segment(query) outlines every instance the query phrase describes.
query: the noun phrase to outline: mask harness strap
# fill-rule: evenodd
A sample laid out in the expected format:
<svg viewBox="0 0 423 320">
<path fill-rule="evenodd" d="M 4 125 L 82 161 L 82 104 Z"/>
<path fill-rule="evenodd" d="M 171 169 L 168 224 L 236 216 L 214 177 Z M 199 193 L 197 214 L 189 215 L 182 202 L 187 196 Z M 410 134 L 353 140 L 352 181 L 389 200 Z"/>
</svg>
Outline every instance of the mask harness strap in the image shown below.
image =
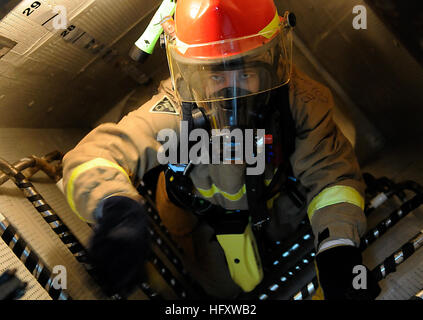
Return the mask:
<svg viewBox="0 0 423 320">
<path fill-rule="evenodd" d="M 224 251 L 229 270 L 232 278 L 245 292 L 250 292 L 263 280 L 263 271 L 260 253 L 257 243 L 261 243 L 260 241 L 263 228 L 270 218 L 266 205 L 266 201 L 285 188 L 287 180 L 286 175 L 290 156 L 294 150 L 295 140 L 295 124 L 292 117 L 289 105 L 288 85 L 277 89 L 277 101 L 283 101 L 280 109 L 275 111 L 281 113 L 281 133 L 282 149 L 284 153 L 283 160 L 279 165 L 277 171 L 268 187 L 264 183 L 264 174 L 258 175 L 245 175 L 245 179 L 249 211 L 234 210 L 229 211 L 206 200 L 194 194 L 194 187 L 189 176 L 189 171 L 193 166 L 189 164 L 169 165 L 165 172 L 166 180 L 166 186 L 169 198 L 177 205 L 193 212 L 198 216 L 206 220 L 214 229 L 216 233 L 216 238 Z M 205 125 L 207 120 L 194 103 L 182 103 L 183 120 L 188 121 L 190 130 Z"/>
<path fill-rule="evenodd" d="M 289 164 L 289 157 L 293 153 L 295 145 L 295 124 L 290 110 L 289 95 L 289 86 L 283 86 L 277 90 L 277 101 L 283 101 L 279 111 L 281 115 L 282 122 L 281 127 L 280 138 L 282 142 L 282 148 L 284 155 L 272 180 L 267 188 L 264 183 L 264 174 L 258 175 L 245 175 L 245 179 L 249 212 L 249 221 L 247 222 L 240 216 L 236 217 L 238 220 L 238 230 L 236 230 L 235 225 L 228 229 L 232 234 L 225 233 L 218 229 L 216 230 L 217 238 L 225 253 L 226 258 L 232 278 L 244 291 L 248 292 L 252 290 L 260 283 L 263 278 L 263 270 L 260 256 L 260 252 L 264 253 L 264 247 L 259 248 L 258 244 L 263 245 L 263 227 L 270 221 L 270 215 L 267 209 L 266 201 L 279 192 L 286 183 L 286 175 Z"/>
</svg>

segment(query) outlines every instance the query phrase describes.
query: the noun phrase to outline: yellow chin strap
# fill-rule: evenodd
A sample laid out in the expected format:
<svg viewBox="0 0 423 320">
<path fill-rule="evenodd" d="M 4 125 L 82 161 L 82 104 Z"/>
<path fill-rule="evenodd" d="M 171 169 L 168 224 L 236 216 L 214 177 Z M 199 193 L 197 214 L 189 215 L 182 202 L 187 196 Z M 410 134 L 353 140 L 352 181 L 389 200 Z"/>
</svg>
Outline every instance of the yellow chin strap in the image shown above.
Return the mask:
<svg viewBox="0 0 423 320">
<path fill-rule="evenodd" d="M 252 230 L 251 223 L 250 221 L 242 234 L 216 234 L 217 239 L 224 251 L 231 276 L 235 283 L 241 287 L 246 293 L 251 291 L 263 280 L 263 271 L 255 237 Z"/>
</svg>

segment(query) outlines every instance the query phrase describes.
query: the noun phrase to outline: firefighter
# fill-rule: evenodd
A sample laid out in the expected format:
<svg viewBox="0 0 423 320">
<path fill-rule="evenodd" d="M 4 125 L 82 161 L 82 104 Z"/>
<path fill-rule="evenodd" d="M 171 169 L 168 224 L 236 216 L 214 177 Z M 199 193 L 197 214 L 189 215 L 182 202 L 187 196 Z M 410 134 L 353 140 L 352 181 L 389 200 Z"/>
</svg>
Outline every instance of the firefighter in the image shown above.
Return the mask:
<svg viewBox="0 0 423 320">
<path fill-rule="evenodd" d="M 352 287 L 354 266 L 363 264 L 359 248 L 360 238 L 366 230 L 366 220 L 363 212 L 365 187 L 353 148 L 332 119 L 333 99 L 329 90 L 294 67 L 291 62 L 292 43 L 291 30 L 295 22 L 292 13 L 280 16 L 272 0 L 237 0 L 229 1 L 207 0 L 179 0 L 175 11 L 175 33 L 168 35 L 166 43 L 171 78 L 161 83 L 158 94 L 138 109 L 128 114 L 117 124 L 102 124 L 87 135 L 63 160 L 65 193 L 71 208 L 81 219 L 95 225 L 89 251 L 93 263 L 97 266 L 99 274 L 112 293 L 128 294 L 143 275 L 143 267 L 150 249 L 145 201 L 136 188 L 136 184 L 146 173 L 160 165 L 158 158 L 164 147 L 157 137 L 164 128 L 177 133 L 180 144 L 189 142 L 180 134 L 181 120 L 188 125 L 188 130 L 202 129 L 208 132 L 221 129 L 266 130 L 265 142 L 258 135 L 254 143 L 254 153 L 266 152 L 264 172 L 253 175 L 245 174 L 249 165 L 244 162 L 213 164 L 169 164 L 158 178 L 155 200 L 160 217 L 174 239 L 184 250 L 183 260 L 187 269 L 210 296 L 229 299 L 254 289 L 263 277 L 259 248 L 268 240 L 282 241 L 294 232 L 304 216 L 308 215 L 315 238 L 316 262 L 321 286 L 325 299 L 373 299 L 380 291 L 369 275 L 367 289 L 356 290 Z"/>
</svg>

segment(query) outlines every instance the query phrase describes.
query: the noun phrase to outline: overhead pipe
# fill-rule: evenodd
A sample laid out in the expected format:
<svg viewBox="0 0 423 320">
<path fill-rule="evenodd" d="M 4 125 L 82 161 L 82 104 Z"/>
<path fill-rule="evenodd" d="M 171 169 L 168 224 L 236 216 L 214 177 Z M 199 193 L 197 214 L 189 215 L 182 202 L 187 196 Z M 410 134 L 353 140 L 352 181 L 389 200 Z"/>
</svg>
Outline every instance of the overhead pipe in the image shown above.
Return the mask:
<svg viewBox="0 0 423 320">
<path fill-rule="evenodd" d="M 59 161 L 63 158 L 63 154 L 58 151 L 54 151 L 40 158 L 35 156 L 26 157 L 13 164 L 12 166 L 25 175 L 28 179 L 40 170 L 46 173 L 51 179 L 55 181 L 59 179 L 61 169 L 61 165 L 54 166 L 50 164 L 51 162 L 59 160 Z M 0 176 L 0 185 L 4 184 L 4 183 L 10 179 L 9 175 L 3 172 Z M 27 170 L 27 173 L 22 171 Z"/>
</svg>

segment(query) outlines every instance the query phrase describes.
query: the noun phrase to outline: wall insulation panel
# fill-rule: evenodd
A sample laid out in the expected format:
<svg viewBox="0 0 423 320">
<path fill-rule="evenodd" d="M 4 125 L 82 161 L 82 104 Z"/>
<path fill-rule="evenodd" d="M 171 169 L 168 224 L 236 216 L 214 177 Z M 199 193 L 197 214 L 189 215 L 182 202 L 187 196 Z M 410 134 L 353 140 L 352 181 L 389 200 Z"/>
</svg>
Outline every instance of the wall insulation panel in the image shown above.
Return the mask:
<svg viewBox="0 0 423 320">
<path fill-rule="evenodd" d="M 149 16 L 161 1 L 155 0 L 131 0 L 118 2 L 110 0 L 62 0 L 52 1 L 42 0 L 38 1 L 24 0 L 0 21 L 0 36 L 17 44 L 0 58 L 0 127 L 87 127 L 92 119 L 98 116 L 138 84 L 116 65 L 116 59 L 110 60 L 111 56 L 128 60 L 127 52 L 135 39 L 125 40 L 123 46 L 118 42 L 138 24 L 149 23 Z M 67 8 L 67 30 L 54 29 L 53 24 L 54 9 L 57 4 Z"/>
</svg>

